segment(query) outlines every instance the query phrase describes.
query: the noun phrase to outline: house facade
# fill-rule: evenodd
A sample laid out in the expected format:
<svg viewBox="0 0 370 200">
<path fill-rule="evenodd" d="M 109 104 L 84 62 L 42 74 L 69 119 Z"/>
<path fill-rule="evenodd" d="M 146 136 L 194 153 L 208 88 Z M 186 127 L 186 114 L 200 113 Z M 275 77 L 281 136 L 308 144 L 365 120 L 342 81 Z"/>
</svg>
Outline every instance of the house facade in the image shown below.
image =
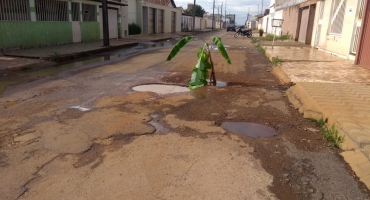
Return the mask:
<svg viewBox="0 0 370 200">
<path fill-rule="evenodd" d="M 103 33 L 101 0 L 1 0 L 0 9 L 0 49 L 11 48 L 22 48 L 61 44 L 82 42 L 102 39 Z M 180 31 L 181 10 L 179 11 L 173 1 L 168 0 L 166 4 L 160 4 L 143 1 L 131 0 L 126 1 L 116 0 L 108 0 L 109 38 L 120 38 L 128 36 L 128 23 L 134 22 L 142 27 L 142 34 L 176 32 Z"/>
<path fill-rule="evenodd" d="M 311 44 L 317 48 L 348 59 L 355 60 L 358 46 L 362 20 L 365 15 L 365 0 L 329 0 L 325 1 L 318 1 L 317 4 L 318 11 L 316 15 L 315 22 L 314 36 L 312 40 Z"/>
</svg>

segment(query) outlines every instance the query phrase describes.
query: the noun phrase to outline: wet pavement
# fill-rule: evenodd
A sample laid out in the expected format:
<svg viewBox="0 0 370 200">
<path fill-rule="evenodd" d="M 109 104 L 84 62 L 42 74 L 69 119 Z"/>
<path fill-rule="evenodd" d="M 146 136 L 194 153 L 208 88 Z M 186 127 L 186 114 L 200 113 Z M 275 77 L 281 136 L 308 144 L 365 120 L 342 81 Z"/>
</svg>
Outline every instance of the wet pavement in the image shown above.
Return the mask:
<svg viewBox="0 0 370 200">
<path fill-rule="evenodd" d="M 332 124 L 336 126 L 340 134 L 345 136 L 342 155 L 360 179 L 370 188 L 370 115 L 368 114 L 370 110 L 370 70 L 353 64 L 353 61 L 344 59 L 310 47 L 293 47 L 285 46 L 283 47 L 277 47 L 272 50 L 271 47 L 266 47 L 266 51 L 270 58 L 277 57 L 282 60 L 281 64 L 275 68 L 282 72 L 296 85 L 288 90 L 288 95 L 291 101 L 298 110 L 306 117 L 310 117 L 318 119 L 322 118 Z"/>
<path fill-rule="evenodd" d="M 281 84 L 271 72 L 270 62 L 245 38 L 234 38 L 232 33 L 218 32 L 228 51 L 233 64 L 229 66 L 218 52 L 212 52 L 217 79 L 223 87 L 207 86 L 195 90 L 170 93 L 176 86 L 185 86 L 189 79 L 196 60 L 196 54 L 202 40 L 193 40 L 170 62 L 165 62 L 171 46 L 154 47 L 127 55 L 120 51 L 102 56 L 120 55 L 97 63 L 85 64 L 24 82 L 8 86 L 0 96 L 0 155 L 0 175 L 3 180 L 0 184 L 0 195 L 1 199 L 176 199 L 338 199 L 369 199 L 369 191 L 353 174 L 341 158 L 337 149 L 327 147 L 327 143 L 316 133 L 310 131 L 318 128 L 311 122 L 303 118 L 288 101 L 285 92 L 289 87 Z M 260 124 L 279 134 L 268 138 L 255 138 L 225 130 L 221 124 L 237 122 Z M 150 91 L 133 91 L 134 87 L 153 84 L 170 85 L 170 89 L 160 90 L 161 95 Z M 211 34 L 205 33 L 198 38 L 208 39 Z"/>
</svg>

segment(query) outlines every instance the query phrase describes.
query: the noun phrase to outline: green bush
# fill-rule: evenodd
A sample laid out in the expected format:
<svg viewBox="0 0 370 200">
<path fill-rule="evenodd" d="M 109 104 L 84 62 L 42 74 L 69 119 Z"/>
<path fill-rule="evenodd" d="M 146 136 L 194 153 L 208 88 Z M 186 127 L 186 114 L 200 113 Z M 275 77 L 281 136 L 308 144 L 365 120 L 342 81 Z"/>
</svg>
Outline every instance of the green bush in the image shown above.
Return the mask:
<svg viewBox="0 0 370 200">
<path fill-rule="evenodd" d="M 132 23 L 128 25 L 129 31 L 129 35 L 141 34 L 141 27 L 138 25 L 134 23 Z"/>
<path fill-rule="evenodd" d="M 263 29 L 259 29 L 259 33 L 260 37 L 262 37 L 264 33 L 264 30 Z"/>
</svg>

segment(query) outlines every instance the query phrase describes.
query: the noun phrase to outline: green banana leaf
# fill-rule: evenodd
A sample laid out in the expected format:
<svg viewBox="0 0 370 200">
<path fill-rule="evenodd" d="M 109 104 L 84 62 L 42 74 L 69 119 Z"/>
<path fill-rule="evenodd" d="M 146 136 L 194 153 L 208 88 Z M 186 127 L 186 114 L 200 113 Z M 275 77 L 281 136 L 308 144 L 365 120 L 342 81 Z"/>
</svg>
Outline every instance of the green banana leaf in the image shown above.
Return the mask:
<svg viewBox="0 0 370 200">
<path fill-rule="evenodd" d="M 228 64 L 231 64 L 231 61 L 221 40 L 221 38 L 217 37 L 213 37 L 211 38 L 213 42 L 217 47 L 220 53 L 226 60 Z"/>
<path fill-rule="evenodd" d="M 188 84 L 186 85 L 191 89 L 193 89 L 201 87 L 207 84 L 206 78 L 208 77 L 208 71 L 206 68 L 205 61 L 200 58 L 199 58 L 195 67 L 193 68 L 191 78 Z"/>
<path fill-rule="evenodd" d="M 177 42 L 171 51 L 167 58 L 167 61 L 169 61 L 176 56 L 176 55 L 180 50 L 183 47 L 194 37 L 192 36 L 188 36 L 181 39 L 181 40 Z"/>
</svg>

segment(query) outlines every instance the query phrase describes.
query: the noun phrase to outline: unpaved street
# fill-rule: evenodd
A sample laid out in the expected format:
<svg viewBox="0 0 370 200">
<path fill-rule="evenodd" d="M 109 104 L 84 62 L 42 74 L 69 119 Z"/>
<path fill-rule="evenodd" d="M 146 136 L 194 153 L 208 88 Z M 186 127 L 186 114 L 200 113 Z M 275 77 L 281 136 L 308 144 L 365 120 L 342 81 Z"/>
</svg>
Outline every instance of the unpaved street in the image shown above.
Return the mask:
<svg viewBox="0 0 370 200">
<path fill-rule="evenodd" d="M 0 199 L 185 199 L 249 199 L 253 200 L 268 199 L 369 199 L 369 191 L 355 177 L 336 149 L 328 147 L 317 132 L 315 124 L 304 118 L 292 107 L 285 94 L 289 86 L 281 84 L 271 72 L 269 60 L 246 38 L 234 38 L 232 32 L 220 31 L 213 34 L 221 37 L 233 64 L 229 66 L 217 51 L 212 52 L 217 80 L 228 84 L 224 87 L 209 86 L 189 92 L 182 88 L 181 92 L 166 94 L 132 90 L 133 86 L 156 83 L 185 86 L 189 79 L 191 71 L 196 62 L 196 52 L 202 45 L 202 39 L 208 40 L 210 33 L 198 35 L 196 40 L 192 41 L 170 62 L 165 61 L 170 51 L 169 47 L 157 48 L 117 61 L 104 62 L 101 66 L 92 65 L 69 69 L 53 75 L 7 87 L 0 97 L 0 177 Z M 268 126 L 279 134 L 268 138 L 256 138 L 228 131 L 221 127 L 224 122 L 250 122 Z"/>
</svg>

